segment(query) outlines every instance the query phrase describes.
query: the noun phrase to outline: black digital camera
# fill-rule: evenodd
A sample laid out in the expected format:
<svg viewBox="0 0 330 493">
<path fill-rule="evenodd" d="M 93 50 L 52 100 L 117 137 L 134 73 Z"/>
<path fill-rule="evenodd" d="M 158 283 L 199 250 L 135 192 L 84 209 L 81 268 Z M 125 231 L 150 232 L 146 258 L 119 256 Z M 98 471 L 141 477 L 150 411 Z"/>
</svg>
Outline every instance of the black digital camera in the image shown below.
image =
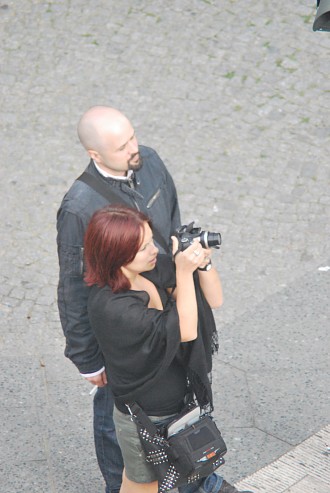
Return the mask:
<svg viewBox="0 0 330 493">
<path fill-rule="evenodd" d="M 212 232 L 202 231 L 201 228 L 193 227 L 194 222 L 189 223 L 191 224 L 181 226 L 177 229 L 175 235 L 179 241 L 179 245 L 178 247 L 179 251 L 183 251 L 190 246 L 195 238 L 199 238 L 201 244 L 203 248 L 214 248 L 219 249 L 221 244 L 221 237 L 220 233 L 216 233 Z"/>
</svg>

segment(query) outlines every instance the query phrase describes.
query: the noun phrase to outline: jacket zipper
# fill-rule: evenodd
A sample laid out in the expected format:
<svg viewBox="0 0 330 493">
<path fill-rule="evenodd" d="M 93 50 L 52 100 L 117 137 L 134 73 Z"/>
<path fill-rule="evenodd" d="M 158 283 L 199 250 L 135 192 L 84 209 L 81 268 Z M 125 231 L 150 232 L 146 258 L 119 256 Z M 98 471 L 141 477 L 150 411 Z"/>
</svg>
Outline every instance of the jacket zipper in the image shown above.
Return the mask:
<svg viewBox="0 0 330 493">
<path fill-rule="evenodd" d="M 83 275 L 84 273 L 84 247 L 80 247 L 80 274 Z"/>
<path fill-rule="evenodd" d="M 147 205 L 147 209 L 148 209 L 152 206 L 159 196 L 161 192 L 161 191 L 160 187 L 157 191 L 149 201 Z"/>
</svg>

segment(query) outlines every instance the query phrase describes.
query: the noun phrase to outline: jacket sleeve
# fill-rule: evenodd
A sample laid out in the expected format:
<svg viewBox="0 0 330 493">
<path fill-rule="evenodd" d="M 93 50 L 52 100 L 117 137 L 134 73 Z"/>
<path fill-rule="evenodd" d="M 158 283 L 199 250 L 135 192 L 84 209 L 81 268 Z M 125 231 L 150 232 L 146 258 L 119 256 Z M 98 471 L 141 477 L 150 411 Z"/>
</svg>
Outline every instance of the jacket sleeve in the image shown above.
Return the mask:
<svg viewBox="0 0 330 493">
<path fill-rule="evenodd" d="M 90 289 L 85 284 L 83 278 L 84 269 L 83 258 L 83 246 L 84 234 L 86 226 L 77 215 L 60 209 L 57 218 L 57 228 L 58 232 L 57 239 L 59 266 L 58 305 L 61 323 L 66 340 L 65 356 L 69 358 L 77 367 L 82 374 L 98 372 L 104 365 L 103 356 L 90 325 L 87 309 L 87 302 Z"/>
</svg>

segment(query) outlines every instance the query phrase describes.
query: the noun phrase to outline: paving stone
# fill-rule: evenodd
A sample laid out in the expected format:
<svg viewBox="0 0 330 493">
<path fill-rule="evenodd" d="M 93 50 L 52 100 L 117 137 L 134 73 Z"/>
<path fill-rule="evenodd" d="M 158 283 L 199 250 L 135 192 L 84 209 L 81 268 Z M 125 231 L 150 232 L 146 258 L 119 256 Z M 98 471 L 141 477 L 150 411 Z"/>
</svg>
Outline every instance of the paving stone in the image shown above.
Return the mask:
<svg viewBox="0 0 330 493">
<path fill-rule="evenodd" d="M 89 397 L 80 395 L 88 390 L 74 366 L 63 356 L 64 343 L 56 308 L 57 271 L 55 217 L 63 194 L 89 161 L 77 138 L 76 125 L 82 113 L 93 104 L 110 104 L 119 108 L 132 120 L 140 143 L 156 148 L 171 172 L 178 188 L 184 224 L 194 219 L 204 229 L 222 232 L 223 242 L 220 252 L 214 252 L 214 262 L 221 271 L 225 296 L 223 309 L 215 311 L 222 349 L 215 360 L 214 383 L 217 420 L 221 418 L 230 448 L 223 471 L 228 481 L 234 481 L 266 465 L 325 424 L 327 406 L 329 291 L 329 271 L 318 272 L 318 267 L 329 265 L 329 197 L 330 165 L 327 153 L 330 145 L 329 106 L 329 34 L 312 32 L 315 5 L 301 2 L 288 9 L 288 2 L 254 1 L 220 3 L 213 0 L 183 0 L 166 5 L 159 0 L 108 2 L 100 0 L 9 1 L 0 3 L 0 49 L 1 71 L 0 98 L 1 143 L 0 183 L 2 222 L 0 261 L 0 317 L 1 385 L 5 404 L 13 404 L 18 392 L 21 402 L 11 415 L 9 407 L 1 408 L 3 422 L 11 423 L 7 437 L 19 453 L 20 410 L 30 417 L 33 455 L 50 438 L 40 410 L 54 426 L 47 450 L 34 461 L 24 460 L 18 469 L 12 453 L 5 464 L 4 481 L 7 493 L 48 491 L 52 493 L 103 491 L 103 483 L 96 465 L 92 441 Z M 73 421 L 86 403 L 79 425 Z M 74 452 L 84 453 L 80 463 Z M 64 432 L 66 447 L 60 448 Z M 83 428 L 84 445 L 78 431 Z"/>
</svg>

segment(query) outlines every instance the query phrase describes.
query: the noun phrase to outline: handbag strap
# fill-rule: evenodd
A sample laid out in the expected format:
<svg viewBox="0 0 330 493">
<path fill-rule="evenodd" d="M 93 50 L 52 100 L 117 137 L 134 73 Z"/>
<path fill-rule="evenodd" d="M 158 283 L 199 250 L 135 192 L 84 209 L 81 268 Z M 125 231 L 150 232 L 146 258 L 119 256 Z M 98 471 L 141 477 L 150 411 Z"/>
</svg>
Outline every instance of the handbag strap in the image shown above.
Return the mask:
<svg viewBox="0 0 330 493">
<path fill-rule="evenodd" d="M 148 416 L 140 406 L 135 402 L 126 405 L 130 413 L 132 419 L 137 423 L 147 430 L 149 434 L 153 435 L 157 434 L 157 429 L 156 425 L 152 422 Z"/>
<path fill-rule="evenodd" d="M 128 203 L 123 197 L 115 192 L 112 187 L 105 186 L 107 185 L 90 173 L 85 171 L 76 179 L 86 184 L 93 189 L 98 193 L 109 201 L 109 203 L 121 203 L 127 205 L 132 206 L 132 204 Z M 169 246 L 161 234 L 153 224 L 153 235 L 158 244 L 166 251 L 164 252 L 170 253 Z"/>
</svg>

